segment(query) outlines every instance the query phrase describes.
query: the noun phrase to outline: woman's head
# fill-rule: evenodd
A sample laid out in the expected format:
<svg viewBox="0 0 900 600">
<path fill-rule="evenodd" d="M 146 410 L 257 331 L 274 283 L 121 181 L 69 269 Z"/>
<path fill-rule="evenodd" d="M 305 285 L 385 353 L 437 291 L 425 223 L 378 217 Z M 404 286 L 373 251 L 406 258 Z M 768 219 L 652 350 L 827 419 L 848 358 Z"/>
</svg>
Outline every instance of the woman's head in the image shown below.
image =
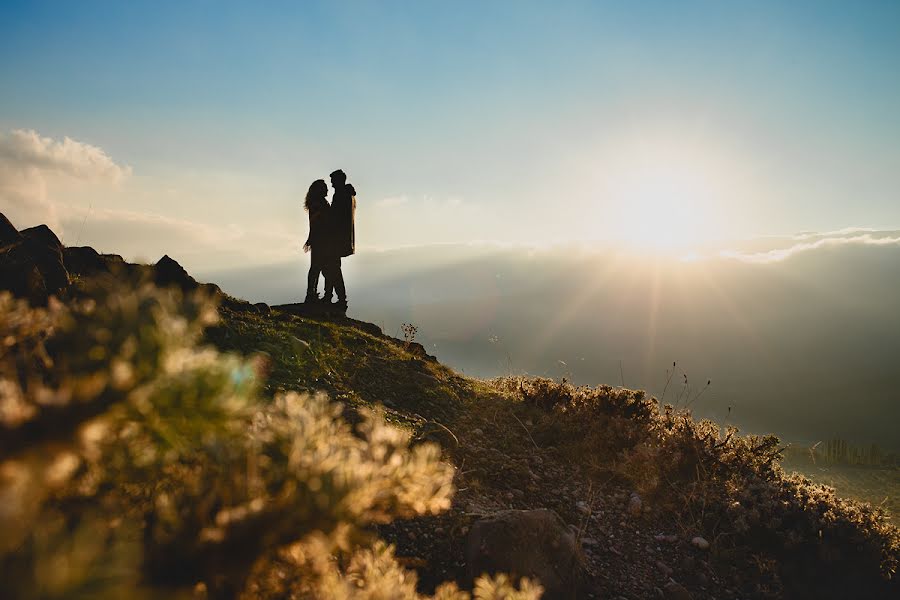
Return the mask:
<svg viewBox="0 0 900 600">
<path fill-rule="evenodd" d="M 306 210 L 309 210 L 311 206 L 318 202 L 325 201 L 328 191 L 328 187 L 324 180 L 318 179 L 311 184 L 306 195 L 304 206 Z"/>
</svg>

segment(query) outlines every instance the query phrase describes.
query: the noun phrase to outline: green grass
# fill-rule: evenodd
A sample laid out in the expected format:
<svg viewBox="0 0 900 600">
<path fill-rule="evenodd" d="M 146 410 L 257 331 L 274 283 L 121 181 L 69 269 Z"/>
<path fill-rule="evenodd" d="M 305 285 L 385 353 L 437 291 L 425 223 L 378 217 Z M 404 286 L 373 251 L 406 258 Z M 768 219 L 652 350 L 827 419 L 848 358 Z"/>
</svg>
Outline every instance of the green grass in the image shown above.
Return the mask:
<svg viewBox="0 0 900 600">
<path fill-rule="evenodd" d="M 268 315 L 222 309 L 222 322 L 207 331 L 207 339 L 222 350 L 261 356 L 267 365 L 265 390 L 269 396 L 279 391 L 326 391 L 332 398 L 343 402 L 352 408 L 381 405 L 386 408 L 386 419 L 413 425 L 435 420 L 441 422 L 454 420 L 465 400 L 474 398 L 483 386 L 476 381 L 462 377 L 440 364 L 409 351 L 404 343 L 380 334 L 373 327 L 347 320 L 336 321 L 301 317 L 281 312 Z"/>
</svg>

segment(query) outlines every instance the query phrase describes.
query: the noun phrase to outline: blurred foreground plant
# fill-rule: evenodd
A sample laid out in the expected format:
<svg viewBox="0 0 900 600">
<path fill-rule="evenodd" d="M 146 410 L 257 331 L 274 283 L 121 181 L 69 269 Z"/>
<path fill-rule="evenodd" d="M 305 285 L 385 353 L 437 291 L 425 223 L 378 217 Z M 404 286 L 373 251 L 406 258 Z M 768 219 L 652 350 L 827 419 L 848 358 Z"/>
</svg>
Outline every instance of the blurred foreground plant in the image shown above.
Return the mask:
<svg viewBox="0 0 900 600">
<path fill-rule="evenodd" d="M 210 597 L 233 598 L 246 593 L 248 577 L 278 551 L 293 556 L 298 575 L 293 593 L 301 597 L 416 598 L 415 575 L 398 566 L 390 549 L 360 534 L 362 525 L 445 510 L 452 495 L 452 467 L 440 461 L 439 447 L 425 443 L 409 449 L 407 434 L 387 425 L 376 411 L 367 411 L 355 431 L 340 418 L 341 409 L 322 396 L 278 395 L 272 402 L 260 399 L 256 375 L 262 364 L 196 346 L 204 328 L 216 320 L 215 302 L 201 293 L 186 296 L 146 284 L 125 288 L 108 280 L 86 284 L 78 298 L 67 305 L 52 301 L 47 308 L 33 308 L 6 295 L 0 296 L 0 564 L 5 590 L 11 597 L 174 597 L 198 586 Z M 524 579 L 519 591 L 503 577 L 479 579 L 475 598 L 538 598 L 541 589 Z M 469 598 L 450 583 L 438 589 L 438 598 Z"/>
</svg>

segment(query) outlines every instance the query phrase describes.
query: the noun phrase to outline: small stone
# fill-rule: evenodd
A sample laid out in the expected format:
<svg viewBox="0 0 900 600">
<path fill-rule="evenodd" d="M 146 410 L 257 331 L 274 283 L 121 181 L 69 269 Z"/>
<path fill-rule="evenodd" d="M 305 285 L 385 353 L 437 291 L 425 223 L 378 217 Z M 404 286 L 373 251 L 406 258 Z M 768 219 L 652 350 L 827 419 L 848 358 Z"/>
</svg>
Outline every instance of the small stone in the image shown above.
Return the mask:
<svg viewBox="0 0 900 600">
<path fill-rule="evenodd" d="M 576 502 L 576 507 L 578 511 L 585 515 L 590 514 L 591 510 L 589 505 L 583 501 Z"/>
<path fill-rule="evenodd" d="M 701 550 L 708 550 L 710 545 L 709 542 L 702 537 L 696 535 L 691 541 L 692 545 Z"/>
<path fill-rule="evenodd" d="M 673 569 L 661 561 L 656 561 L 655 565 L 663 576 L 666 579 L 670 578 L 673 573 Z"/>
<path fill-rule="evenodd" d="M 641 514 L 643 507 L 642 499 L 640 497 L 637 493 L 632 493 L 629 499 L 627 508 L 629 515 L 630 513 L 634 518 Z"/>
<path fill-rule="evenodd" d="M 673 534 L 666 535 L 664 534 L 654 535 L 655 540 L 660 542 L 673 543 L 677 541 L 677 536 Z"/>
<path fill-rule="evenodd" d="M 475 436 L 482 436 L 483 434 L 483 430 L 479 428 L 477 428 L 472 430 L 472 434 Z"/>
<path fill-rule="evenodd" d="M 599 543 L 596 539 L 587 537 L 581 540 L 582 544 L 586 546 L 595 546 Z"/>
<path fill-rule="evenodd" d="M 672 600 L 692 600 L 692 597 L 688 590 L 678 583 L 671 579 L 664 585 L 665 597 Z"/>
</svg>

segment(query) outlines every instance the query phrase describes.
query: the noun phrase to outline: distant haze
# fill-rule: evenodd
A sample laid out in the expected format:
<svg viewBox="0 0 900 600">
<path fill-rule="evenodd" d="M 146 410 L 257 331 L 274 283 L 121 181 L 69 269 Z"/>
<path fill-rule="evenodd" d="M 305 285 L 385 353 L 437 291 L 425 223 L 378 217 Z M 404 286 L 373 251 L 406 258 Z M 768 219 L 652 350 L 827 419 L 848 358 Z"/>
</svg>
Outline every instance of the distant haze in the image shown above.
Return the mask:
<svg viewBox="0 0 900 600">
<path fill-rule="evenodd" d="M 684 370 L 696 396 L 709 379 L 713 382 L 692 407 L 696 413 L 758 433 L 775 432 L 789 440 L 812 442 L 835 436 L 897 449 L 900 445 L 896 430 L 900 417 L 900 252 L 893 232 L 875 232 L 862 237 L 854 233 L 756 241 L 735 256 L 686 262 L 640 259 L 574 247 L 537 250 L 491 246 L 439 246 L 363 254 L 345 261 L 350 293 L 350 315 L 382 326 L 387 333 L 398 336 L 402 321 L 418 325 L 418 339 L 443 362 L 474 376 L 491 376 L 522 372 L 572 380 L 579 384 L 624 384 L 660 396 L 674 360 L 678 371 L 666 391 L 666 402 L 673 402 L 682 390 Z M 268 267 L 200 274 L 232 293 L 255 301 L 284 302 L 300 300 L 306 263 L 300 260 Z M 788 257 L 761 248 L 793 248 L 804 247 Z"/>
</svg>

